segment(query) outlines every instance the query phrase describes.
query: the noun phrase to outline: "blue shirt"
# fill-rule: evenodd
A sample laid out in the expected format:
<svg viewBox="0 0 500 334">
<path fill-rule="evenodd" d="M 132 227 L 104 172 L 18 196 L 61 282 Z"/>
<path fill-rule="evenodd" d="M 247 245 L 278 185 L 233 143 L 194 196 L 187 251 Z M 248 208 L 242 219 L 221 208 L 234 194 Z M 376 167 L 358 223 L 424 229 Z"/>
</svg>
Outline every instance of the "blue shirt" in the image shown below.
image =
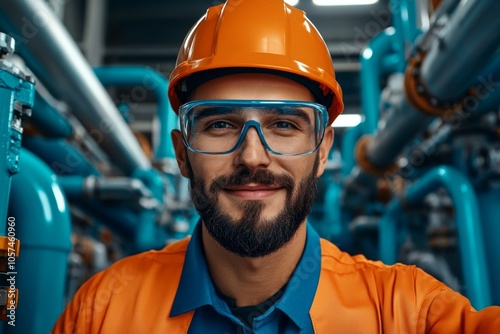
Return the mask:
<svg viewBox="0 0 500 334">
<path fill-rule="evenodd" d="M 285 333 L 314 333 L 309 313 L 318 284 L 321 267 L 321 252 L 319 236 L 311 226 L 307 225 L 306 245 L 300 260 L 289 281 L 281 298 L 263 314 L 254 319 L 252 329 L 245 325 L 242 321 L 232 314 L 226 302 L 217 294 L 207 266 L 203 251 L 201 231 L 201 223 L 197 224 L 188 246 L 180 282 L 171 311 L 171 317 L 193 310 L 195 311 L 188 333 L 219 333 L 223 334 L 238 333 L 268 334 Z"/>
</svg>

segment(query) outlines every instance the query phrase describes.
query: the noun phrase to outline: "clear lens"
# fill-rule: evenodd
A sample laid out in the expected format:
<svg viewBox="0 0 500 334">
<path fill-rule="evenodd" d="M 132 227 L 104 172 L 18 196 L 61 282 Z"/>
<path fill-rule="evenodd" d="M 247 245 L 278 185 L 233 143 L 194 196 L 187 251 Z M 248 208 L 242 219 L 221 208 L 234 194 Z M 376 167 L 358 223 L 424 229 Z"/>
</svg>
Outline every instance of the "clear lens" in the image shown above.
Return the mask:
<svg viewBox="0 0 500 334">
<path fill-rule="evenodd" d="M 189 102 L 181 107 L 180 112 L 181 127 L 185 143 L 192 151 L 210 154 L 223 154 L 232 152 L 240 146 L 248 131 L 256 130 L 263 145 L 274 154 L 283 155 L 300 155 L 314 152 L 322 141 L 328 115 L 325 107 L 316 103 L 289 101 L 246 101 L 226 100 L 220 101 L 209 100 Z"/>
</svg>

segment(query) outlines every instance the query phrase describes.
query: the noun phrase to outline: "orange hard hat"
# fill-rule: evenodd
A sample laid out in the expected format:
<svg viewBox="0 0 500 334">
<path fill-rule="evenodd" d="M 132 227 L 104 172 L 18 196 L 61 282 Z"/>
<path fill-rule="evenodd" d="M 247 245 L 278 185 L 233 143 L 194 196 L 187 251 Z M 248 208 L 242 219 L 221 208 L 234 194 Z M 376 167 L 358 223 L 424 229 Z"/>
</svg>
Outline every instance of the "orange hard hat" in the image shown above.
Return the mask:
<svg viewBox="0 0 500 334">
<path fill-rule="evenodd" d="M 186 101 L 189 93 L 197 84 L 226 74 L 252 72 L 283 75 L 307 86 L 319 102 L 328 108 L 330 125 L 343 110 L 342 91 L 336 79 L 330 53 L 322 37 L 303 12 L 287 4 L 282 0 L 228 0 L 225 4 L 210 7 L 197 23 L 193 26 L 185 38 L 178 55 L 176 65 L 170 76 L 169 97 L 173 110 L 177 113 L 180 105 Z"/>
</svg>

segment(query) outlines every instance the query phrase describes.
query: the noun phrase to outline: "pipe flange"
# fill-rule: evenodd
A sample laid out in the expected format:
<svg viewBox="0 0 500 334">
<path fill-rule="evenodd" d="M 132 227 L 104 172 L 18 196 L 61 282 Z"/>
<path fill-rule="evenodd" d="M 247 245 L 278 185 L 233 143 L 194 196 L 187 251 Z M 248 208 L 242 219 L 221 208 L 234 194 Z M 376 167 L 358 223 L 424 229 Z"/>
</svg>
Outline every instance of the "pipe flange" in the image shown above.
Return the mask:
<svg viewBox="0 0 500 334">
<path fill-rule="evenodd" d="M 472 87 L 461 101 L 457 102 L 444 101 L 432 95 L 421 82 L 420 74 L 420 70 L 422 63 L 425 58 L 425 53 L 420 52 L 409 60 L 405 75 L 404 82 L 405 94 L 408 101 L 412 106 L 426 114 L 439 117 L 448 117 L 457 112 L 463 109 L 464 103 L 468 97 L 475 95 L 475 91 Z"/>
<path fill-rule="evenodd" d="M 368 135 L 363 135 L 357 142 L 355 148 L 355 153 L 356 159 L 359 165 L 365 172 L 378 176 L 383 176 L 387 173 L 395 173 L 398 168 L 396 162 L 384 168 L 382 168 L 375 166 L 370 162 L 366 153 L 367 149 L 367 145 L 373 140 L 372 136 Z"/>
<path fill-rule="evenodd" d="M 15 39 L 8 35 L 2 32 L 0 32 L 0 55 L 9 55 L 14 53 L 15 49 Z"/>
</svg>

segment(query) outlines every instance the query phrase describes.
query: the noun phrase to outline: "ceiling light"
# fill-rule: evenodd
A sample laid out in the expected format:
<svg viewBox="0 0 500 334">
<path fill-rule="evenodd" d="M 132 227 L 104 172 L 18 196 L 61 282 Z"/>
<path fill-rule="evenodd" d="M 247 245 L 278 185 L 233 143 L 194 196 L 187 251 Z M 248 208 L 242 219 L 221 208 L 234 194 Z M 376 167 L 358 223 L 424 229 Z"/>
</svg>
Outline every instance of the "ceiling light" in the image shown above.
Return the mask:
<svg viewBox="0 0 500 334">
<path fill-rule="evenodd" d="M 286 3 L 292 6 L 294 6 L 298 4 L 299 0 L 285 0 Z"/>
<path fill-rule="evenodd" d="M 380 0 L 313 0 L 313 4 L 320 6 L 339 6 L 358 5 L 368 5 L 377 3 Z"/>
<path fill-rule="evenodd" d="M 356 114 L 340 114 L 335 120 L 332 125 L 332 127 L 336 128 L 345 127 L 353 127 L 358 125 L 363 119 L 362 115 Z"/>
</svg>

